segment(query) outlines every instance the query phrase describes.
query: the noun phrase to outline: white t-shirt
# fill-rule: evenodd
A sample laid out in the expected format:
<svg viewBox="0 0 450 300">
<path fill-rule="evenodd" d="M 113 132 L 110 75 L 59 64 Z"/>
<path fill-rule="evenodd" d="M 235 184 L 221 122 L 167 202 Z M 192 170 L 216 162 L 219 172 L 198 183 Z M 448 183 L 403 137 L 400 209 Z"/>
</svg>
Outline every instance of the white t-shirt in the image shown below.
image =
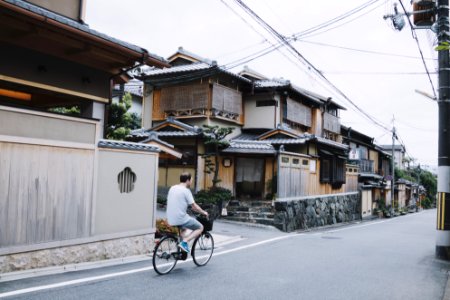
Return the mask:
<svg viewBox="0 0 450 300">
<path fill-rule="evenodd" d="M 167 217 L 169 224 L 173 226 L 180 225 L 184 224 L 189 221 L 190 217 L 186 212 L 188 206 L 195 202 L 192 194 L 190 190 L 184 186 L 180 184 L 170 187 L 167 198 Z"/>
</svg>

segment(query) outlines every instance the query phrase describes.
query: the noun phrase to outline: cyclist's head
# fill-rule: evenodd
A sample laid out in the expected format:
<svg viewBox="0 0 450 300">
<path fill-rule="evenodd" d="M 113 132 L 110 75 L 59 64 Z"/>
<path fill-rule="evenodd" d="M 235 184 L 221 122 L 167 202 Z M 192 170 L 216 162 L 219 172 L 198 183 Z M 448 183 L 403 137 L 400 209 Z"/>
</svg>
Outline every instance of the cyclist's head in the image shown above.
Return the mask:
<svg viewBox="0 0 450 300">
<path fill-rule="evenodd" d="M 180 176 L 180 182 L 182 183 L 186 183 L 186 182 L 191 180 L 191 174 L 187 172 L 183 172 Z"/>
</svg>

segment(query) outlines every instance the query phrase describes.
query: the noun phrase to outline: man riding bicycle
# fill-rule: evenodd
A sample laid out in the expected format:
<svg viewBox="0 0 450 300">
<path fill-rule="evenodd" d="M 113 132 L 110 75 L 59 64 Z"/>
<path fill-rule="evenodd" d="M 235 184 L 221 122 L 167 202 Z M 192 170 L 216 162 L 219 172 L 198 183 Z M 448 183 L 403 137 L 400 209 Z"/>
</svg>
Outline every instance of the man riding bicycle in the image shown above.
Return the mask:
<svg viewBox="0 0 450 300">
<path fill-rule="evenodd" d="M 184 171 L 180 176 L 180 183 L 171 187 L 169 190 L 167 198 L 167 215 L 168 221 L 171 226 L 177 226 L 181 227 L 181 234 L 182 240 L 179 245 L 182 250 L 189 253 L 189 241 L 193 240 L 203 232 L 203 225 L 194 218 L 187 214 L 187 209 L 189 205 L 191 205 L 191 209 L 208 217 L 208 212 L 204 211 L 200 206 L 195 203 L 192 193 L 189 189 L 192 181 L 191 174 Z M 192 230 L 192 233 L 186 235 L 186 229 Z"/>
</svg>

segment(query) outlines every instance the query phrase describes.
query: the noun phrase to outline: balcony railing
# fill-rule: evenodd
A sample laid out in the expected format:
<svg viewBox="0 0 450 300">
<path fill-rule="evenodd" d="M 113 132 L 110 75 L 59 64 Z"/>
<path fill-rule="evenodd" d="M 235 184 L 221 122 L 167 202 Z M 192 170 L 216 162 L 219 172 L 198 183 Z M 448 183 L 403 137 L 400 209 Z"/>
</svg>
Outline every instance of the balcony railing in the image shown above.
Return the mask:
<svg viewBox="0 0 450 300">
<path fill-rule="evenodd" d="M 357 161 L 357 165 L 359 166 L 359 172 L 362 173 L 374 173 L 374 161 L 370 160 L 362 159 Z"/>
</svg>

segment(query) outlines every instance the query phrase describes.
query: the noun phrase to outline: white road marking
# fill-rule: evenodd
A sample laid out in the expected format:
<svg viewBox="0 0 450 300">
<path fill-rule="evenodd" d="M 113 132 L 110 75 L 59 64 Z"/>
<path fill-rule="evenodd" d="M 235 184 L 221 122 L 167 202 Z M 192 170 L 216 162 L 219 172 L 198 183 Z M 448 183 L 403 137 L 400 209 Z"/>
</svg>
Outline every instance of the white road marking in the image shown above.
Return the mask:
<svg viewBox="0 0 450 300">
<path fill-rule="evenodd" d="M 20 295 L 39 291 L 63 287 L 75 285 L 89 282 L 98 281 L 111 278 L 133 274 L 150 270 L 153 270 L 153 267 L 146 267 L 126 271 L 113 273 L 102 275 L 67 281 L 51 284 L 27 288 L 3 293 L 0 293 L 0 298 Z M 282 240 L 302 236 L 311 235 L 307 233 L 291 233 L 293 234 L 288 234 L 278 237 L 231 249 L 212 254 L 214 256 L 218 256 L 227 254 L 247 249 Z M 387 220 L 353 226 L 326 232 L 335 232 L 363 227 L 380 224 L 381 224 L 390 220 Z M 178 263 L 185 263 L 193 260 L 190 258 L 185 261 L 181 261 Z M 312 235 L 317 235 L 322 233 L 316 233 Z"/>
</svg>

